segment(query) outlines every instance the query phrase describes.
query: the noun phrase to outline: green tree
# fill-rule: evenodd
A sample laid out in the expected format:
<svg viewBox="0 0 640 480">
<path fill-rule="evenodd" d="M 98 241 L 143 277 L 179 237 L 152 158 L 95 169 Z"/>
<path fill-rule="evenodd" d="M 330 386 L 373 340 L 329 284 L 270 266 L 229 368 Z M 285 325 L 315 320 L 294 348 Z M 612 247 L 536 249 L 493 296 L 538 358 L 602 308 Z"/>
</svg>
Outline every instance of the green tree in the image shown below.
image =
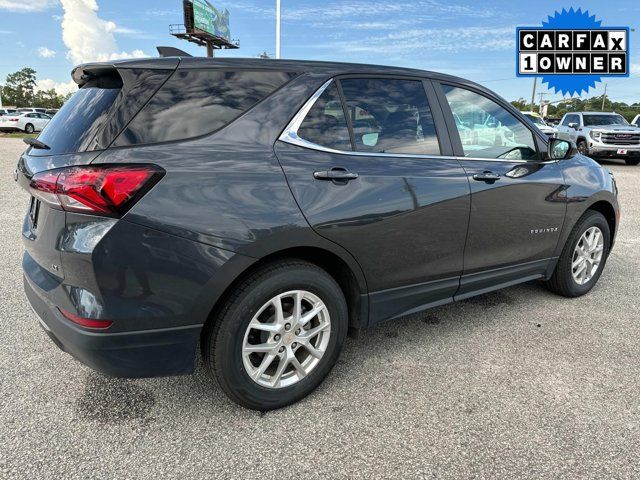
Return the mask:
<svg viewBox="0 0 640 480">
<path fill-rule="evenodd" d="M 50 109 L 59 109 L 65 101 L 65 96 L 59 94 L 53 89 L 48 90 L 36 92 L 34 96 L 34 106 Z"/>
<path fill-rule="evenodd" d="M 27 67 L 17 72 L 7 75 L 5 84 L 2 90 L 2 94 L 3 104 L 12 105 L 19 107 L 27 107 L 31 106 L 35 98 L 36 76 L 36 71 Z"/>
</svg>

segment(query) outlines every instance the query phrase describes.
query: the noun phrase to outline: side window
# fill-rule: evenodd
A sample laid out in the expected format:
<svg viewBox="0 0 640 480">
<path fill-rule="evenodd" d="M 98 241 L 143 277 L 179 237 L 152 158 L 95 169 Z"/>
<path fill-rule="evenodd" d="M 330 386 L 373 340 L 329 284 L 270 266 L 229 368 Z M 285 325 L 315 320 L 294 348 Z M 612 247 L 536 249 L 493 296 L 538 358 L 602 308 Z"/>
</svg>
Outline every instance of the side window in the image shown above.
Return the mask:
<svg viewBox="0 0 640 480">
<path fill-rule="evenodd" d="M 565 119 L 562 123 L 563 126 L 567 126 L 571 123 L 574 123 L 579 124 L 580 120 L 579 116 L 574 114 L 569 114 L 571 115 L 566 115 Z"/>
<path fill-rule="evenodd" d="M 485 158 L 529 160 L 539 159 L 533 134 L 523 123 L 504 108 L 487 97 L 462 88 L 443 85 L 446 97 L 452 111 L 462 144 L 465 156 Z"/>
<path fill-rule="evenodd" d="M 352 151 L 348 127 L 341 101 L 335 82 L 332 82 L 330 86 L 321 94 L 307 114 L 297 131 L 298 136 L 305 140 L 321 146 L 337 150 Z"/>
<path fill-rule="evenodd" d="M 361 78 L 340 80 L 355 138 L 355 150 L 364 152 L 427 155 L 440 155 L 440 149 L 434 122 L 422 82 L 418 80 L 385 79 Z"/>
<path fill-rule="evenodd" d="M 211 133 L 227 125 L 292 78 L 294 74 L 286 72 L 264 71 L 226 71 L 218 69 L 177 70 L 134 118 L 126 129 L 114 142 L 114 146 L 144 144 L 186 139 Z"/>
</svg>

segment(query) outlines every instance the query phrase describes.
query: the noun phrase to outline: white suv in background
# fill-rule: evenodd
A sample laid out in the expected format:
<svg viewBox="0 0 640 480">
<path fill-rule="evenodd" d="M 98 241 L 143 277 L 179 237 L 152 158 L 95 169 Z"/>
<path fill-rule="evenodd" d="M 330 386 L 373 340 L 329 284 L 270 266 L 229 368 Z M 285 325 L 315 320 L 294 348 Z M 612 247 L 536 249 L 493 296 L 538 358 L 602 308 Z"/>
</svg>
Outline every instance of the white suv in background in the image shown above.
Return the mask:
<svg viewBox="0 0 640 480">
<path fill-rule="evenodd" d="M 577 145 L 578 150 L 581 154 L 597 157 L 622 157 L 628 165 L 638 165 L 640 161 L 640 128 L 627 122 L 620 114 L 603 112 L 577 112 L 565 114 L 557 129 L 559 138 L 574 141 Z"/>
<path fill-rule="evenodd" d="M 529 120 L 540 130 L 545 134 L 551 138 L 556 137 L 557 133 L 557 129 L 549 125 L 548 126 L 541 116 L 534 112 L 530 111 L 521 111 L 522 114 Z"/>
<path fill-rule="evenodd" d="M 30 134 L 41 130 L 48 124 L 51 119 L 51 117 L 43 113 L 17 113 L 12 115 L 0 116 L 0 131 L 23 131 Z"/>
</svg>

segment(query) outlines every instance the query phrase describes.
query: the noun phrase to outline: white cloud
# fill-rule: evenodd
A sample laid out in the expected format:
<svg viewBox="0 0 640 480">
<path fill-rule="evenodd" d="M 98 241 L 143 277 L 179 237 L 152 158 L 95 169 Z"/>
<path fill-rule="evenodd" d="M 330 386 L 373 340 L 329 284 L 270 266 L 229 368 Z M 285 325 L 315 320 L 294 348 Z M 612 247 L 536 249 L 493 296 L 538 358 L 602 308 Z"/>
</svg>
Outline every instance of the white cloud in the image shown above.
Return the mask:
<svg viewBox="0 0 640 480">
<path fill-rule="evenodd" d="M 38 55 L 43 58 L 50 58 L 55 57 L 56 53 L 56 52 L 46 47 L 39 47 L 38 50 Z"/>
<path fill-rule="evenodd" d="M 96 0 L 61 0 L 64 12 L 62 23 L 63 40 L 68 49 L 67 57 L 76 64 L 94 61 L 105 61 L 128 58 L 137 58 L 146 56 L 144 52 L 138 49 L 131 52 L 119 51 L 115 36 L 119 27 L 113 22 L 101 19 L 98 15 L 98 6 Z"/>
<path fill-rule="evenodd" d="M 482 27 L 457 27 L 455 28 L 430 28 L 424 29 L 418 28 L 383 34 L 352 40 L 343 40 L 307 45 L 308 48 L 316 48 L 353 53 L 376 55 L 385 55 L 412 56 L 417 51 L 425 51 L 455 53 L 461 51 L 476 50 L 493 51 L 510 49 L 514 48 L 514 35 L 515 27 L 505 27 L 489 29 Z"/>
<path fill-rule="evenodd" d="M 25 12 L 42 11 L 54 6 L 57 2 L 57 0 L 0 0 L 0 9 L 8 10 L 18 12 Z"/>
<path fill-rule="evenodd" d="M 65 83 L 56 82 L 51 79 L 43 79 L 36 82 L 36 91 L 47 90 L 54 89 L 59 94 L 65 95 L 69 93 L 75 92 L 79 87 L 72 81 Z"/>
</svg>

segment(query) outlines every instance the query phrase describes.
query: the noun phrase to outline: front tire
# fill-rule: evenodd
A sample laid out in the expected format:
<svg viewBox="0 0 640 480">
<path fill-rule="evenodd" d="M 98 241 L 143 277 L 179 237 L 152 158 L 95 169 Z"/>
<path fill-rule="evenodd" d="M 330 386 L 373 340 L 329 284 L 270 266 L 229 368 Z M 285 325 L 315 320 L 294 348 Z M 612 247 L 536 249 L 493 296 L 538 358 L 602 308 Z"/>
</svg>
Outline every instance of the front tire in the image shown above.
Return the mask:
<svg viewBox="0 0 640 480">
<path fill-rule="evenodd" d="M 582 140 L 578 140 L 577 145 L 577 149 L 579 153 L 583 155 L 588 156 L 589 154 L 588 146 L 586 141 L 581 139 Z"/>
<path fill-rule="evenodd" d="M 625 161 L 626 164 L 631 166 L 635 166 L 639 164 L 640 164 L 640 159 L 634 158 L 629 158 L 625 159 Z"/>
<path fill-rule="evenodd" d="M 601 274 L 610 250 L 610 229 L 607 221 L 601 213 L 589 209 L 578 221 L 568 238 L 552 276 L 545 284 L 549 290 L 566 297 L 577 297 L 588 293 L 596 284 Z"/>
<path fill-rule="evenodd" d="M 31 124 L 27 124 L 25 127 L 25 132 L 28 134 L 33 134 L 35 131 L 35 129 L 33 125 Z"/>
<path fill-rule="evenodd" d="M 205 333 L 203 351 L 205 364 L 228 396 L 238 404 L 251 409 L 265 411 L 284 407 L 301 399 L 313 391 L 324 379 L 336 362 L 340 354 L 348 328 L 348 310 L 342 290 L 332 277 L 315 265 L 299 260 L 288 260 L 266 266 L 252 274 L 239 285 L 213 320 L 212 327 Z"/>
</svg>

